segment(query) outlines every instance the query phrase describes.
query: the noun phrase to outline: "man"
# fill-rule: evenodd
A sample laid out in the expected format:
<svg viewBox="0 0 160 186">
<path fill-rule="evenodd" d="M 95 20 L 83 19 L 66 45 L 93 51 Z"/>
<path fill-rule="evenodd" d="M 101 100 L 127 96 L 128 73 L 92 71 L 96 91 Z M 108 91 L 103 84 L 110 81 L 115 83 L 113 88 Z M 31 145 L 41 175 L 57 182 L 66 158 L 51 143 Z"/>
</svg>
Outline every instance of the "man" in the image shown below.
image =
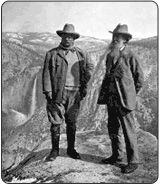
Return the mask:
<svg viewBox="0 0 160 186">
<path fill-rule="evenodd" d="M 43 93 L 45 94 L 47 101 L 47 110 L 48 118 L 51 124 L 51 137 L 52 149 L 49 155 L 46 159 L 46 161 L 54 161 L 59 154 L 60 125 L 64 122 L 66 123 L 67 143 L 67 154 L 72 158 L 76 159 L 80 159 L 80 155 L 76 152 L 75 147 L 76 122 L 80 106 L 80 101 L 86 96 L 87 90 L 87 85 L 91 77 L 92 66 L 89 60 L 87 53 L 83 51 L 79 48 L 74 46 L 74 41 L 80 37 L 79 33 L 75 32 L 75 27 L 71 24 L 65 24 L 63 30 L 58 30 L 57 33 L 61 38 L 61 42 L 59 46 L 50 50 L 46 54 L 43 71 Z"/>
<path fill-rule="evenodd" d="M 103 160 L 103 163 L 112 164 L 122 164 L 122 154 L 123 150 L 122 137 L 122 130 L 124 137 L 125 141 L 128 164 L 122 168 L 122 173 L 130 173 L 138 168 L 138 151 L 136 135 L 136 131 L 134 119 L 133 115 L 133 111 L 136 107 L 136 96 L 139 92 L 142 86 L 143 82 L 143 73 L 138 59 L 134 53 L 132 52 L 127 44 L 132 37 L 132 36 L 128 31 L 128 26 L 119 24 L 114 30 L 113 32 L 109 31 L 113 34 L 111 45 L 110 43 L 110 50 L 106 57 L 106 72 L 105 77 L 103 81 L 98 101 L 98 104 L 107 104 L 108 112 L 108 130 L 111 141 L 112 151 L 112 156 L 108 158 Z"/>
</svg>

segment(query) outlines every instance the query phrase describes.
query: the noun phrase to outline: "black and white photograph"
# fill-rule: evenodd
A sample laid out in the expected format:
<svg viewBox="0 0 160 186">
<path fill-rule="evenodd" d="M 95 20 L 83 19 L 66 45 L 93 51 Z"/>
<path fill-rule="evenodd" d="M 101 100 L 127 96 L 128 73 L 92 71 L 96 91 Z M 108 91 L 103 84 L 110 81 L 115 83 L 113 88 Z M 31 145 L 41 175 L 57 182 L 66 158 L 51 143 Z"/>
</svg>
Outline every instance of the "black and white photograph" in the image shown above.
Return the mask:
<svg viewBox="0 0 160 186">
<path fill-rule="evenodd" d="M 12 184 L 109 184 L 152 184 L 158 181 L 158 137 L 159 133 L 158 122 L 158 78 L 158 66 L 159 6 L 155 1 L 6 1 L 1 4 L 1 182 Z"/>
</svg>

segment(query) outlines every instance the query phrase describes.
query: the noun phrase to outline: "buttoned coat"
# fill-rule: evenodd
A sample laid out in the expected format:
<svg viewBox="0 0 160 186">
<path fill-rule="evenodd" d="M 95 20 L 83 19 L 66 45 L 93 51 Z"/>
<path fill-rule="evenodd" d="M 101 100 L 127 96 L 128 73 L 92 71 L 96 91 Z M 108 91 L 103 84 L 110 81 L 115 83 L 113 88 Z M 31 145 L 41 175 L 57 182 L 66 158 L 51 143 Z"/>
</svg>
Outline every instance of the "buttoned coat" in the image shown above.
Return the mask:
<svg viewBox="0 0 160 186">
<path fill-rule="evenodd" d="M 118 105 L 123 107 L 129 110 L 134 110 L 136 107 L 136 96 L 139 92 L 142 87 L 143 83 L 143 73 L 139 60 L 129 47 L 130 46 L 126 46 L 125 49 L 120 52 L 120 55 L 115 65 L 113 63 L 114 59 L 109 52 L 106 56 L 106 73 L 100 90 L 100 94 L 98 100 L 98 104 L 108 104 L 110 100 L 109 101 L 109 96 L 116 95 L 117 103 Z"/>
<path fill-rule="evenodd" d="M 52 97 L 53 101 L 60 103 L 62 100 L 62 95 L 65 84 L 68 64 L 63 51 L 60 47 L 56 47 L 47 52 L 46 55 L 43 68 L 42 79 L 43 93 L 45 94 L 48 92 L 52 92 Z M 93 69 L 93 65 L 90 63 L 89 58 L 87 53 L 81 49 L 77 47 L 75 47 L 75 51 L 77 54 L 79 62 L 80 76 L 80 91 L 82 100 L 85 95 L 83 94 L 87 89 L 87 85 L 91 77 L 91 74 Z"/>
</svg>

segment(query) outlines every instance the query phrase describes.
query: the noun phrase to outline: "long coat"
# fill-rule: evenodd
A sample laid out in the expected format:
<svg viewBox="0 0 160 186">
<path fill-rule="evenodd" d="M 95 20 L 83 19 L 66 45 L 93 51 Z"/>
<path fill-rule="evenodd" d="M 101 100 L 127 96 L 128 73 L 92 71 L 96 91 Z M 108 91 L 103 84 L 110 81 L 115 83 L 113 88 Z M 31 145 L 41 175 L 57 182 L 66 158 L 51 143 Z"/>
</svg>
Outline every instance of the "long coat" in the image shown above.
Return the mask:
<svg viewBox="0 0 160 186">
<path fill-rule="evenodd" d="M 140 90 L 143 84 L 143 72 L 141 68 L 140 63 L 138 59 L 134 53 L 130 50 L 129 46 L 126 46 L 124 50 L 121 51 L 120 56 L 117 61 L 115 65 L 113 65 L 114 57 L 112 57 L 109 52 L 106 56 L 106 72 L 105 77 L 102 83 L 101 89 L 100 90 L 100 94 L 98 100 L 98 104 L 108 104 L 110 100 L 109 101 L 109 97 L 116 94 L 117 102 L 118 105 L 130 110 L 134 110 L 136 107 L 136 96 Z"/>
<path fill-rule="evenodd" d="M 45 94 L 48 92 L 52 92 L 52 97 L 53 101 L 60 103 L 62 100 L 62 96 L 64 85 L 65 87 L 66 76 L 68 64 L 67 60 L 65 58 L 63 50 L 59 47 L 52 49 L 46 53 L 43 70 L 42 77 L 42 81 L 43 93 Z M 89 62 L 89 58 L 87 53 L 81 50 L 80 48 L 76 47 L 75 46 L 75 50 L 77 54 L 79 60 L 80 78 L 80 88 L 81 98 L 83 99 L 84 94 L 82 93 L 86 92 L 87 86 L 88 83 L 91 77 L 91 73 L 93 68 L 93 65 Z"/>
</svg>

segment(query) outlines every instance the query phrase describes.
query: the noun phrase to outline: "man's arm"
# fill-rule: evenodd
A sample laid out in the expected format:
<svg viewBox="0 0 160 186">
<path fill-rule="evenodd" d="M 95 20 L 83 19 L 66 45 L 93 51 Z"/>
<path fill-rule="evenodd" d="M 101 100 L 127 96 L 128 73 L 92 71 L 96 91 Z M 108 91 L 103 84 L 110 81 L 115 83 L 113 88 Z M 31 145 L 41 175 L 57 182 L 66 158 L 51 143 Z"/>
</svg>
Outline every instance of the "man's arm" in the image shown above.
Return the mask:
<svg viewBox="0 0 160 186">
<path fill-rule="evenodd" d="M 140 62 L 137 56 L 133 55 L 131 59 L 131 67 L 132 73 L 134 80 L 136 92 L 138 94 L 143 85 L 144 81 L 144 74 L 141 67 Z"/>
<path fill-rule="evenodd" d="M 47 99 L 52 99 L 52 89 L 51 84 L 50 69 L 50 64 L 51 54 L 48 52 L 47 51 L 44 63 L 43 71 L 42 76 L 42 84 L 43 92 L 46 96 Z"/>
</svg>

